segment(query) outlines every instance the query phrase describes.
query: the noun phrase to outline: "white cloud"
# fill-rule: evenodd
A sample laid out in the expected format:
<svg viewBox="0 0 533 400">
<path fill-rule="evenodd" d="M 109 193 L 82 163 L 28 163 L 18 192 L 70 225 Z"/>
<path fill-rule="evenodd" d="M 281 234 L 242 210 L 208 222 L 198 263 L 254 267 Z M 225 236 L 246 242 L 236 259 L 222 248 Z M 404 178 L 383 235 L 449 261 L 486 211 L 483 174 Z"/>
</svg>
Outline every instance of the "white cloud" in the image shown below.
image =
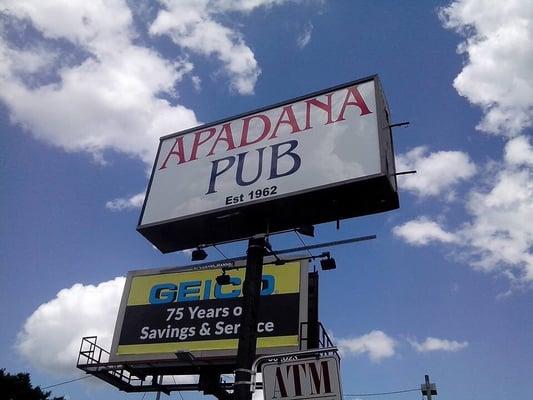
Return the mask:
<svg viewBox="0 0 533 400">
<path fill-rule="evenodd" d="M 429 153 L 427 147 L 423 146 L 419 146 L 402 155 L 396 157 L 397 171 L 416 170 L 416 174 L 401 176 L 398 177 L 400 188 L 411 191 L 421 197 L 436 196 L 446 193 L 447 198 L 451 197 L 453 187 L 459 183 L 472 177 L 476 171 L 476 167 L 474 163 L 470 161 L 468 154 L 460 151 L 440 151 Z"/>
<path fill-rule="evenodd" d="M 458 52 L 466 56 L 466 62 L 461 72 L 454 80 L 454 86 L 460 95 L 466 97 L 471 103 L 483 107 L 484 117 L 476 128 L 491 133 L 512 137 L 524 129 L 532 126 L 533 94 L 533 45 L 533 2 L 529 0 L 510 0 L 496 6 L 493 0 L 457 0 L 440 10 L 440 16 L 446 28 L 453 29 L 464 36 L 465 40 L 458 46 Z"/>
<path fill-rule="evenodd" d="M 426 245 L 432 242 L 451 243 L 455 243 L 458 241 L 458 237 L 453 233 L 445 231 L 439 224 L 425 217 L 419 217 L 418 219 L 412 220 L 393 228 L 393 234 L 398 237 L 415 246 Z"/>
<path fill-rule="evenodd" d="M 45 372 L 63 376 L 72 376 L 79 375 L 76 364 L 82 337 L 89 336 L 97 336 L 97 345 L 109 351 L 111 343 L 121 297 L 125 282 L 125 277 L 118 277 L 112 280 L 95 285 L 76 284 L 58 292 L 55 298 L 39 306 L 25 322 L 22 330 L 18 333 L 16 347 L 19 353 L 35 366 Z M 179 383 L 191 383 L 199 381 L 196 375 L 186 375 L 174 376 L 166 375 L 163 380 L 164 384 Z M 106 358 L 101 358 L 100 362 L 106 362 Z"/>
<path fill-rule="evenodd" d="M 408 341 L 414 349 L 418 352 L 422 353 L 438 351 L 451 352 L 456 352 L 468 347 L 468 341 L 460 342 L 454 340 L 450 340 L 431 337 L 427 337 L 423 342 L 419 342 L 413 339 L 408 339 Z"/>
<path fill-rule="evenodd" d="M 466 38 L 458 47 L 459 52 L 466 55 L 466 63 L 454 82 L 455 89 L 473 104 L 481 107 L 484 115 L 476 129 L 508 138 L 502 161 L 491 161 L 482 167 L 481 178 L 466 194 L 466 221 L 449 232 L 444 231 L 437 223 L 423 224 L 432 233 L 426 238 L 455 244 L 462 259 L 478 270 L 498 273 L 508 278 L 516 286 L 530 286 L 533 282 L 533 178 L 533 151 L 529 136 L 522 133 L 533 125 L 533 48 L 533 3 L 528 0 L 511 0 L 496 8 L 491 0 L 457 0 L 440 10 L 440 16 L 446 28 L 453 29 Z M 417 229 L 406 229 L 422 227 L 415 220 L 393 229 L 394 233 L 410 243 L 420 245 L 430 243 Z"/>
<path fill-rule="evenodd" d="M 524 165 L 528 158 L 523 151 L 514 149 L 507 153 L 506 158 L 511 159 L 514 164 L 500 163 L 489 163 L 482 174 L 487 178 L 468 192 L 466 204 L 467 221 L 450 231 L 446 231 L 437 223 L 426 217 L 421 217 L 393 228 L 394 235 L 413 245 L 426 245 L 432 242 L 448 243 L 457 246 L 466 261 L 475 268 L 487 272 L 500 272 L 515 284 L 533 283 L 533 209 L 533 171 L 530 166 Z M 512 147 L 518 146 L 515 142 Z"/>
<path fill-rule="evenodd" d="M 141 208 L 143 204 L 145 196 L 145 192 L 141 192 L 132 196 L 128 198 L 118 198 L 111 201 L 106 202 L 105 207 L 110 210 L 115 211 L 119 211 L 132 209 Z"/>
<path fill-rule="evenodd" d="M 505 147 L 505 160 L 508 164 L 515 165 L 526 165 L 533 166 L 533 147 L 529 142 L 529 138 L 525 136 L 520 136 L 513 139 L 509 140 Z"/>
<path fill-rule="evenodd" d="M 271 7 L 286 0 L 238 0 L 161 1 L 162 7 L 156 3 L 129 3 L 124 0 L 67 1 L 59 0 L 36 2 L 29 0 L 6 0 L 0 3 L 0 100 L 7 107 L 11 122 L 20 126 L 37 138 L 68 151 L 91 153 L 97 162 L 105 163 L 104 152 L 112 150 L 138 158 L 150 165 L 153 161 L 159 136 L 198 125 L 194 111 L 178 102 L 178 86 L 185 75 L 191 73 L 194 67 L 187 57 L 187 52 L 216 57 L 230 78 L 231 87 L 241 94 L 253 93 L 260 69 L 253 52 L 237 29 L 223 25 L 215 19 L 224 13 L 235 12 L 247 13 L 259 7 Z M 143 43 L 141 29 L 149 29 L 152 34 L 168 34 L 180 48 L 175 48 L 173 59 L 168 59 Z M 192 82 L 197 91 L 200 86 L 200 77 L 192 76 Z M 135 24 L 132 13 L 140 17 L 144 24 Z"/>
<path fill-rule="evenodd" d="M 279 5 L 289 0 L 213 0 L 211 3 L 213 8 L 219 11 L 229 11 L 250 12 L 257 8 L 262 7 L 268 8 L 275 5 Z"/>
<path fill-rule="evenodd" d="M 134 44 L 136 34 L 133 29 L 131 11 L 123 0 L 104 2 L 68 1 L 53 0 L 37 3 L 26 1 L 5 1 L 0 8 L 11 25 L 27 23 L 35 28 L 40 35 L 27 35 L 30 39 L 30 51 L 19 48 L 5 36 L 0 43 L 0 99 L 8 108 L 11 121 L 20 125 L 39 139 L 69 151 L 82 151 L 90 153 L 100 162 L 105 150 L 113 150 L 139 158 L 148 164 L 153 162 L 158 138 L 162 135 L 199 124 L 193 111 L 179 104 L 173 105 L 159 95 L 175 96 L 175 85 L 194 67 L 185 59 L 169 61 L 153 50 Z M 20 58 L 30 59 L 31 68 L 20 71 Z M 42 51 L 34 53 L 31 49 L 54 49 L 53 57 Z M 43 80 L 44 71 L 54 79 Z"/>
<path fill-rule="evenodd" d="M 297 46 L 301 49 L 302 49 L 308 45 L 311 39 L 313 30 L 313 25 L 312 23 L 308 23 L 304 28 L 303 32 L 297 37 Z"/>
<path fill-rule="evenodd" d="M 240 94 L 252 94 L 258 77 L 261 72 L 252 50 L 246 44 L 241 34 L 237 31 L 221 24 L 214 19 L 214 15 L 222 10 L 227 12 L 230 3 L 205 0 L 186 1 L 170 0 L 160 0 L 163 6 L 149 30 L 152 35 L 169 35 L 175 44 L 183 48 L 205 56 L 214 56 L 222 62 L 225 70 L 230 78 L 232 87 Z M 271 2 L 242 2 L 237 2 L 231 7 L 231 11 L 249 11 L 255 7 Z"/>
<path fill-rule="evenodd" d="M 374 362 L 378 362 L 384 359 L 394 356 L 397 343 L 394 339 L 380 330 L 374 330 L 369 333 L 355 338 L 346 338 L 338 340 L 338 345 L 343 355 L 358 355 L 365 354 Z"/>
<path fill-rule="evenodd" d="M 18 335 L 16 347 L 19 353 L 37 367 L 48 372 L 64 375 L 70 375 L 74 372 L 82 336 L 98 336 L 98 344 L 103 347 L 109 349 L 125 279 L 124 277 L 118 277 L 113 280 L 101 283 L 96 286 L 90 285 L 76 284 L 69 288 L 59 291 L 54 299 L 39 306 L 25 322 L 22 330 Z"/>
<path fill-rule="evenodd" d="M 474 267 L 487 271 L 498 271 L 518 282 L 533 282 L 533 169 L 525 167 L 521 168 L 497 165 L 500 169 L 491 180 L 488 188 L 476 188 L 471 191 L 467 205 L 467 210 L 471 217 L 470 221 L 461 228 L 460 233 L 463 237 L 464 243 L 468 244 L 467 250 L 471 257 L 470 262 Z"/>
<path fill-rule="evenodd" d="M 192 76 L 191 80 L 193 84 L 194 89 L 198 92 L 201 91 L 201 78 L 198 76 Z"/>
</svg>

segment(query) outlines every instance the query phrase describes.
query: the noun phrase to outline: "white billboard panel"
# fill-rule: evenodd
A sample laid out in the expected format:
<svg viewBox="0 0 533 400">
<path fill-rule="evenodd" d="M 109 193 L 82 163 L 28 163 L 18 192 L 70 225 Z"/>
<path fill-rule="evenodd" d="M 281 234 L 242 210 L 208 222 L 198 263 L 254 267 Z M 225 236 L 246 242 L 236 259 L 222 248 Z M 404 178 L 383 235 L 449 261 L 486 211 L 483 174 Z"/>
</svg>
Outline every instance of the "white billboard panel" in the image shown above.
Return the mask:
<svg viewBox="0 0 533 400">
<path fill-rule="evenodd" d="M 383 120 L 389 133 L 384 113 L 386 106 L 382 98 L 377 77 L 305 97 L 267 109 L 162 138 L 140 220 L 139 230 L 160 248 L 168 245 L 158 245 L 158 240 L 150 237 L 150 228 L 202 216 L 215 214 L 219 216 L 260 203 L 268 202 L 385 174 L 383 132 Z M 260 212 L 260 218 L 269 213 L 268 207 Z M 224 239 L 214 235 L 216 240 Z M 206 241 L 210 237 L 206 231 Z"/>
</svg>

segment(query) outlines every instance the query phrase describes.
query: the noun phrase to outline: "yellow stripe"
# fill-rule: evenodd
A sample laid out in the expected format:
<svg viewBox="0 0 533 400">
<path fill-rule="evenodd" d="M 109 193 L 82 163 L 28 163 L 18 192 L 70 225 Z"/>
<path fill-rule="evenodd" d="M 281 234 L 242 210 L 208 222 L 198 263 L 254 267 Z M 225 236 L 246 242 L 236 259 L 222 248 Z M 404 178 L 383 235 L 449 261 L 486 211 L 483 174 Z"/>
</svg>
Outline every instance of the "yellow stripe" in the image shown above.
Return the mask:
<svg viewBox="0 0 533 400">
<path fill-rule="evenodd" d="M 128 298 L 128 306 L 149 304 L 149 297 L 152 287 L 157 284 L 170 283 L 179 287 L 180 282 L 191 281 L 201 281 L 199 286 L 200 292 L 194 296 L 200 296 L 200 299 L 204 299 L 205 281 L 211 281 L 210 299 L 214 299 L 215 278 L 223 273 L 221 269 L 212 269 L 207 270 L 171 273 L 152 275 L 137 276 L 133 278 Z M 282 266 L 268 265 L 264 267 L 263 274 L 268 275 L 273 275 L 275 278 L 275 289 L 274 294 L 298 293 L 300 289 L 300 262 L 291 262 Z M 233 277 L 239 277 L 242 283 L 244 281 L 245 267 L 239 269 L 227 271 L 227 274 Z M 222 287 L 222 291 L 227 293 L 240 288 L 235 286 L 231 286 Z"/>
<path fill-rule="evenodd" d="M 196 351 L 213 350 L 233 350 L 238 348 L 238 339 L 224 339 L 222 340 L 212 340 L 189 342 L 157 343 L 151 344 L 122 345 L 118 346 L 117 355 L 129 355 L 155 353 L 171 353 L 180 350 Z M 267 337 L 257 339 L 257 348 L 279 347 L 292 346 L 298 346 L 298 335 L 291 335 L 289 336 Z"/>
</svg>

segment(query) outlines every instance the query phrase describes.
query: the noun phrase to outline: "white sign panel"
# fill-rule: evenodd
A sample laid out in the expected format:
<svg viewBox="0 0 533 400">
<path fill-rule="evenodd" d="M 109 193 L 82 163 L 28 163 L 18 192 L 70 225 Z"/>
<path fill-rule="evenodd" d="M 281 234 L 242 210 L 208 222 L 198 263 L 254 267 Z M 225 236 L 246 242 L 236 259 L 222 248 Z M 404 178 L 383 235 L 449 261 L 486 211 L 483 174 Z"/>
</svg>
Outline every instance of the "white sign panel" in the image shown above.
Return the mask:
<svg viewBox="0 0 533 400">
<path fill-rule="evenodd" d="M 396 188 L 393 148 L 388 108 L 377 75 L 200 127 L 161 138 L 141 216 L 137 230 L 163 252 L 167 252 L 245 238 L 265 232 L 274 233 L 304 225 L 316 224 L 396 209 L 400 205 Z"/>
<path fill-rule="evenodd" d="M 263 380 L 264 400 L 294 400 L 319 398 L 323 400 L 342 400 L 342 394 L 339 371 L 339 360 L 337 356 L 322 356 L 305 359 L 289 361 L 266 363 L 262 365 L 261 369 Z"/>
<path fill-rule="evenodd" d="M 282 106 L 184 134 L 163 138 L 161 144 L 140 225 L 145 225 L 214 211 L 287 195 L 381 173 L 375 82 L 371 80 Z"/>
</svg>

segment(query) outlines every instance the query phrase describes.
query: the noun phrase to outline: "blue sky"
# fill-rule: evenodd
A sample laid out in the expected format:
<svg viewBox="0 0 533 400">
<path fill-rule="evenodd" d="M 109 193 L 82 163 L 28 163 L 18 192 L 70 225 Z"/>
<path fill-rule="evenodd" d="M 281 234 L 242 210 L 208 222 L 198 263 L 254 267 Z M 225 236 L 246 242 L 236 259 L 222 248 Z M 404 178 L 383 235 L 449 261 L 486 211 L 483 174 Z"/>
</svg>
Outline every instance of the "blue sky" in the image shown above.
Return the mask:
<svg viewBox="0 0 533 400">
<path fill-rule="evenodd" d="M 74 367 L 81 336 L 97 333 L 104 344 L 109 342 L 125 274 L 128 270 L 189 264 L 187 253 L 161 254 L 135 230 L 159 136 L 216 120 L 376 73 L 380 76 L 389 103 L 393 122 L 410 121 L 411 126 L 394 130 L 397 169 L 416 169 L 418 174 L 400 177 L 400 210 L 345 221 L 337 232 L 333 223 L 318 226 L 314 243 L 376 233 L 377 240 L 330 249 L 337 260 L 338 270 L 321 274 L 320 318 L 343 350 L 342 371 L 344 393 L 378 392 L 417 387 L 427 372 L 437 383 L 441 398 L 468 399 L 472 398 L 497 399 L 519 397 L 533 390 L 530 368 L 533 361 L 531 293 L 533 278 L 533 152 L 531 134 L 533 119 L 533 6 L 529 0 L 510 0 L 497 6 L 489 0 L 429 1 L 320 1 L 258 0 L 39 2 L 2 0 L 0 4 L 0 168 L 1 174 L 0 207 L 0 366 L 11 372 L 31 371 L 34 383 L 44 386 L 83 375 Z M 54 388 L 54 394 L 79 399 L 141 398 L 87 380 Z M 275 249 L 298 246 L 298 237 L 288 234 L 272 239 Z M 245 241 L 220 247 L 228 257 L 245 253 Z M 420 394 L 410 393 L 391 397 L 408 400 Z M 209 260 L 220 258 L 212 248 Z M 185 399 L 199 396 L 185 392 Z"/>
</svg>

